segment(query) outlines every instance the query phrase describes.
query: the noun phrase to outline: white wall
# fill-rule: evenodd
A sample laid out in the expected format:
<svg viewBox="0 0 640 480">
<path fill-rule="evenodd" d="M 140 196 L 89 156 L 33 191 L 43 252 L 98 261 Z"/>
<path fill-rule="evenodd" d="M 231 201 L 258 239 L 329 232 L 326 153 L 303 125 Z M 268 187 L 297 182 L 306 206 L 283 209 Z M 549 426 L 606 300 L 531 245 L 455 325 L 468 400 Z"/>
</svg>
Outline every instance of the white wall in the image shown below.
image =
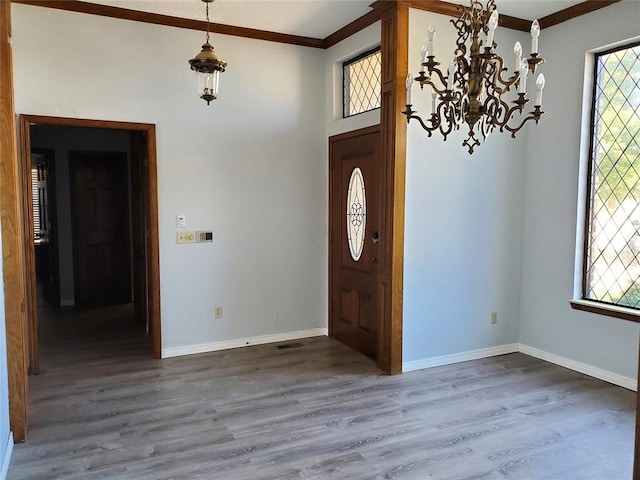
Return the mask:
<svg viewBox="0 0 640 480">
<path fill-rule="evenodd" d="M 221 80 L 221 97 L 209 107 L 196 96 L 196 84 L 186 61 L 198 52 L 205 35 L 199 32 L 13 4 L 13 41 L 16 111 L 22 113 L 153 123 L 157 124 L 161 297 L 163 348 L 193 346 L 241 338 L 326 327 L 327 312 L 326 233 L 326 181 L 326 169 L 324 129 L 324 94 L 323 51 L 313 49 L 214 34 L 211 41 L 229 65 Z M 215 238 L 214 244 L 176 245 L 175 215 L 186 213 L 188 230 L 213 229 Z M 213 315 L 214 304 L 223 305 L 224 317 L 216 320 Z"/>
<path fill-rule="evenodd" d="M 380 120 L 380 109 L 374 110 L 343 119 L 343 66 L 344 62 L 380 45 L 381 33 L 380 22 L 377 22 L 326 50 L 325 55 L 325 83 L 326 87 L 325 98 L 326 120 L 326 133 L 327 137 L 379 124 Z"/>
<path fill-rule="evenodd" d="M 520 306 L 520 287 L 524 174 L 527 142 L 524 133 L 514 140 L 507 134 L 495 132 L 470 156 L 461 144 L 466 133 L 461 130 L 444 141 L 438 133 L 429 139 L 417 122 L 412 121 L 408 128 L 405 222 L 404 304 L 403 358 L 405 370 L 430 365 L 434 358 L 512 344 L 518 341 Z M 436 26 L 435 57 L 446 66 L 453 55 L 456 32 L 446 16 L 410 8 L 409 27 L 409 64 L 413 77 L 417 76 L 421 45 L 425 43 L 428 24 Z M 496 32 L 499 53 L 510 61 L 515 40 L 524 41 L 524 36 L 515 31 L 499 28 Z M 430 113 L 431 96 L 413 84 L 413 108 L 425 117 Z M 498 325 L 490 325 L 491 311 L 498 313 Z"/>
<path fill-rule="evenodd" d="M 541 51 L 546 60 L 545 71 L 547 82 L 544 94 L 545 109 L 548 113 L 537 127 L 528 130 L 529 149 L 527 155 L 525 220 L 524 225 L 522 298 L 521 305 L 521 342 L 529 346 L 634 379 L 637 375 L 638 325 L 623 320 L 572 310 L 568 304 L 573 292 L 576 234 L 583 85 L 586 52 L 639 34 L 640 2 L 624 1 L 543 31 L 540 42 Z"/>
<path fill-rule="evenodd" d="M 58 230 L 58 245 L 60 284 L 60 301 L 62 306 L 74 305 L 73 253 L 72 244 L 71 207 L 69 166 L 69 151 L 75 150 L 84 151 L 108 151 L 129 152 L 129 133 L 125 131 L 89 128 L 33 125 L 30 130 L 30 140 L 32 148 L 45 148 L 54 150 L 56 206 Z"/>
</svg>

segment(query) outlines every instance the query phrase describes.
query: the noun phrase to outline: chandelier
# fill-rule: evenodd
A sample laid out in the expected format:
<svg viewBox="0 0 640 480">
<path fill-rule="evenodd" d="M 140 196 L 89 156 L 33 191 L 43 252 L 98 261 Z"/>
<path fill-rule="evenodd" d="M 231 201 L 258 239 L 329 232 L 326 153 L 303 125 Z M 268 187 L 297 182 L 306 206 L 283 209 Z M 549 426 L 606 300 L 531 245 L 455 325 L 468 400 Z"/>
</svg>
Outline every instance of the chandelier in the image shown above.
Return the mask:
<svg viewBox="0 0 640 480">
<path fill-rule="evenodd" d="M 523 116 L 525 106 L 532 101 L 526 97 L 528 71 L 534 73 L 538 65 L 545 61 L 538 55 L 539 22 L 534 20 L 531 27 L 531 53 L 528 59 L 522 58 L 522 45 L 517 41 L 514 47 L 514 69 L 510 77 L 503 78 L 508 69 L 502 57 L 494 53 L 494 32 L 498 25 L 498 12 L 494 0 L 489 0 L 485 11 L 479 0 L 470 0 L 470 7 L 457 6 L 461 13 L 458 19 L 450 21 L 459 32 L 453 57 L 444 74 L 434 56 L 435 27 L 429 25 L 427 35 L 427 43 L 421 48 L 421 70 L 415 79 L 423 90 L 426 84 L 431 94 L 431 116 L 425 121 L 411 107 L 411 88 L 414 80 L 409 72 L 406 81 L 407 95 L 406 108 L 402 113 L 407 116 L 407 122 L 415 118 L 430 137 L 434 131 L 439 131 L 446 141 L 448 135 L 466 122 L 469 130 L 467 138 L 462 143 L 471 155 L 480 143 L 476 135 L 481 134 L 484 140 L 497 127 L 500 132 L 509 131 L 513 138 L 529 120 L 533 120 L 537 124 L 544 113 L 542 109 L 542 91 L 545 83 L 544 74 L 539 74 L 535 83 L 537 91 L 533 110 Z M 517 94 L 510 104 L 502 96 L 517 89 Z M 484 42 L 480 38 L 482 33 Z"/>
<path fill-rule="evenodd" d="M 206 5 L 206 20 L 207 26 L 206 41 L 202 46 L 202 50 L 193 58 L 188 61 L 191 66 L 191 70 L 195 71 L 198 78 L 198 90 L 199 96 L 209 104 L 213 100 L 217 99 L 219 88 L 219 76 L 221 72 L 224 72 L 227 65 L 215 52 L 213 47 L 209 42 L 210 31 L 209 12 L 209 4 L 215 0 L 202 0 Z"/>
</svg>

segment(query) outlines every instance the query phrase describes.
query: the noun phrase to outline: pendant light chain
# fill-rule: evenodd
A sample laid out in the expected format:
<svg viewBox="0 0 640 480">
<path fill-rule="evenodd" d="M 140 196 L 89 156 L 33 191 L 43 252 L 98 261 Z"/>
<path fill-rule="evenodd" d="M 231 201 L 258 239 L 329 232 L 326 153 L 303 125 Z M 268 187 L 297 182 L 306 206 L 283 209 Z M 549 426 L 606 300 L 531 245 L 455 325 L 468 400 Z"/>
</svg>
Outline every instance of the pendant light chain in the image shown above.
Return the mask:
<svg viewBox="0 0 640 480">
<path fill-rule="evenodd" d="M 205 2 L 206 4 L 206 17 L 207 27 L 206 38 L 206 42 L 209 43 L 210 35 L 210 29 L 209 10 L 209 2 Z"/>
</svg>

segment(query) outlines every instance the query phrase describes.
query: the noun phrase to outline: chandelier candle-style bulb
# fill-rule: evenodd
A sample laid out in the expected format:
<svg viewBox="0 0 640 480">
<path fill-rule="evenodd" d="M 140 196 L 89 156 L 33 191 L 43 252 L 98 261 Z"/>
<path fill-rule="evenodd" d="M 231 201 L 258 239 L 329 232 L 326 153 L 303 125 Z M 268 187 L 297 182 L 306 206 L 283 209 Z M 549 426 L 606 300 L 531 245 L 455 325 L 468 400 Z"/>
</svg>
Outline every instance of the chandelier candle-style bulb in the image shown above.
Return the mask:
<svg viewBox="0 0 640 480">
<path fill-rule="evenodd" d="M 413 82 L 413 78 L 409 72 L 406 78 L 406 83 L 405 83 L 407 91 L 406 103 L 407 105 L 411 105 L 412 104 L 411 97 L 411 90 Z"/>
<path fill-rule="evenodd" d="M 545 78 L 543 74 L 542 73 L 538 75 L 536 82 L 536 88 L 537 90 L 536 95 L 535 106 L 543 107 L 542 106 L 542 95 L 543 89 L 545 85 Z"/>
<path fill-rule="evenodd" d="M 428 48 L 426 44 L 424 44 L 421 49 L 421 53 L 420 58 L 421 58 L 420 65 L 420 71 L 424 71 L 424 67 L 422 64 L 427 62 L 427 58 L 429 53 Z"/>
<path fill-rule="evenodd" d="M 519 71 L 519 80 L 518 93 L 522 93 L 522 94 L 526 93 L 526 89 L 527 75 L 529 68 L 527 63 L 526 62 L 522 62 L 521 67 Z"/>
<path fill-rule="evenodd" d="M 494 39 L 494 32 L 498 26 L 499 16 L 497 9 L 496 8 L 489 18 L 487 25 L 488 30 L 487 35 L 487 40 L 485 48 L 492 48 Z"/>
<path fill-rule="evenodd" d="M 514 46 L 514 52 L 513 50 L 514 58 L 514 69 L 516 72 L 520 70 L 521 64 L 522 47 L 519 41 L 517 41 Z"/>
<path fill-rule="evenodd" d="M 436 33 L 435 27 L 433 25 L 429 25 L 428 28 L 428 35 L 427 33 L 428 40 L 428 44 L 427 48 L 429 53 L 434 56 L 434 41 Z"/>
<path fill-rule="evenodd" d="M 454 75 L 456 70 L 456 66 L 455 59 L 449 64 L 448 70 L 447 89 L 447 90 L 452 91 L 453 89 L 454 79 Z"/>
<path fill-rule="evenodd" d="M 537 19 L 535 19 L 532 23 L 530 33 L 531 31 L 532 43 L 531 50 L 531 54 L 537 54 L 538 52 L 538 40 L 540 33 L 540 27 L 539 23 Z"/>
</svg>

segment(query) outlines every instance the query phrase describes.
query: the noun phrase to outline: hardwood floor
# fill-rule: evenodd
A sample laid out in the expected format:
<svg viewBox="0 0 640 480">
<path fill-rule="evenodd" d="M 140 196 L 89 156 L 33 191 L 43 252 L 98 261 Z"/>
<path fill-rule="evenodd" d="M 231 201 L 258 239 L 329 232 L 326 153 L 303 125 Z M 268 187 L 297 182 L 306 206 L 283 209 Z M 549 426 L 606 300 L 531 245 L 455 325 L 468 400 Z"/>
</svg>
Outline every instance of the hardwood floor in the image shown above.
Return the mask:
<svg viewBox="0 0 640 480">
<path fill-rule="evenodd" d="M 96 313 L 87 312 L 79 317 L 58 319 L 63 329 L 44 324 L 42 331 L 48 334 L 42 342 L 41 375 L 30 378 L 31 424 L 27 443 L 15 446 L 8 479 L 149 479 L 291 480 L 296 479 L 487 479 L 550 480 L 631 479 L 635 414 L 634 393 L 518 353 L 393 376 L 381 376 L 372 361 L 323 336 L 299 341 L 301 345 L 280 349 L 274 344 L 157 361 L 150 358 L 150 346 L 143 336 L 130 328 L 126 308 Z"/>
</svg>

